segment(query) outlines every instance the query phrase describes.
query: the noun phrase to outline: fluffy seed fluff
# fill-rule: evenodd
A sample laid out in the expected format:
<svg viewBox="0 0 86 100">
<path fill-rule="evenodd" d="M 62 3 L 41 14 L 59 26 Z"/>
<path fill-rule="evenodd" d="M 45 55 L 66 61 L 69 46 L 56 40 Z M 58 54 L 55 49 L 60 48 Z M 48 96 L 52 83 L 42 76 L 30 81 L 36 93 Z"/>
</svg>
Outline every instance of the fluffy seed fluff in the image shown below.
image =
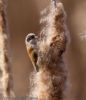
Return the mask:
<svg viewBox="0 0 86 100">
<path fill-rule="evenodd" d="M 62 56 L 65 51 L 67 42 L 67 35 L 66 35 L 68 32 L 66 24 L 66 14 L 62 3 L 60 2 L 55 3 L 55 5 L 52 1 L 47 11 L 44 11 L 44 14 L 48 12 L 47 16 L 43 17 L 41 21 L 44 26 L 44 27 L 40 33 L 40 36 L 36 46 L 38 47 L 36 48 L 37 54 L 37 61 L 36 63 L 39 69 L 39 71 L 32 74 L 30 78 L 31 85 L 31 89 L 29 97 L 32 97 L 37 99 L 38 100 L 62 100 L 64 96 L 64 91 L 66 86 L 67 76 L 67 71 L 65 66 L 63 62 Z"/>
</svg>

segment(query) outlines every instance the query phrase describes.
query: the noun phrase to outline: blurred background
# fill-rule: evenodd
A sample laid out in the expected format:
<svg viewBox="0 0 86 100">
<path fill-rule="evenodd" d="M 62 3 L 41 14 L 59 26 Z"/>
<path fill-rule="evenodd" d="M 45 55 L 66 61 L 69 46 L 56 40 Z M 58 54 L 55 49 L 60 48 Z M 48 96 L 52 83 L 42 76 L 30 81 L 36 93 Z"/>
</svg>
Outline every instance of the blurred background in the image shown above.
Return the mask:
<svg viewBox="0 0 86 100">
<path fill-rule="evenodd" d="M 24 96 L 28 94 L 30 86 L 29 85 L 29 76 L 33 69 L 31 62 L 27 54 L 25 46 L 25 37 L 28 33 L 33 32 L 37 34 L 39 34 L 40 28 L 39 20 L 40 18 L 40 11 L 41 11 L 46 7 L 48 6 L 49 2 L 49 0 L 8 0 L 8 19 L 10 35 L 10 42 L 12 63 L 12 69 L 14 81 L 14 90 L 17 96 Z M 86 100 L 86 59 L 86 0 L 60 0 L 63 2 L 65 9 L 67 13 L 67 22 L 70 33 L 71 42 L 67 49 L 66 53 L 64 55 L 64 60 L 69 72 L 69 76 L 70 84 L 69 91 L 67 95 L 67 99 L 65 100 Z"/>
</svg>

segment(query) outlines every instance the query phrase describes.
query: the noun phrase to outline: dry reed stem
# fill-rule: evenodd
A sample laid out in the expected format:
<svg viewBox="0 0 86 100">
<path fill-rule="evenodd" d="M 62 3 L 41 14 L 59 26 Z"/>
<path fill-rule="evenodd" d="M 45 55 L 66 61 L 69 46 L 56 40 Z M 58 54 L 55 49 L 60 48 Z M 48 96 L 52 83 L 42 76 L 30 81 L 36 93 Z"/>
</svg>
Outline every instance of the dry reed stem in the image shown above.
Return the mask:
<svg viewBox="0 0 86 100">
<path fill-rule="evenodd" d="M 8 52 L 8 39 L 7 26 L 7 22 L 6 18 L 7 20 L 6 16 L 7 18 L 6 12 L 7 14 L 7 8 L 6 10 L 7 6 L 7 0 L 0 0 L 0 70 L 2 75 L 1 78 L 1 83 L 0 88 L 2 84 L 2 91 L 3 99 L 6 98 L 7 100 L 11 100 L 9 98 L 13 96 L 14 95 L 13 92 L 12 79 L 11 70 L 11 66 L 9 57 Z"/>
</svg>

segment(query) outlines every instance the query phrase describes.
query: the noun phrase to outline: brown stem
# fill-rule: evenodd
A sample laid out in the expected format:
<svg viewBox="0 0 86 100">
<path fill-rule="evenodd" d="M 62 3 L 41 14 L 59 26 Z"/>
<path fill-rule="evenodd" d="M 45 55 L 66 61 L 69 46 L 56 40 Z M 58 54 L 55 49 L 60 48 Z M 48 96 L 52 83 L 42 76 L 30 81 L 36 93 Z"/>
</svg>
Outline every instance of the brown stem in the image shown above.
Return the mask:
<svg viewBox="0 0 86 100">
<path fill-rule="evenodd" d="M 6 13 L 7 9 L 6 11 L 7 4 L 7 0 L 0 0 L 0 68 L 2 75 L 1 81 L 2 87 L 2 93 L 3 97 L 7 97 L 8 98 L 13 96 L 13 92 L 12 88 L 13 90 L 12 83 L 12 79 L 11 70 L 11 66 L 9 57 L 8 52 L 8 39 L 7 26 Z M 1 84 L 0 86 L 1 88 Z"/>
</svg>

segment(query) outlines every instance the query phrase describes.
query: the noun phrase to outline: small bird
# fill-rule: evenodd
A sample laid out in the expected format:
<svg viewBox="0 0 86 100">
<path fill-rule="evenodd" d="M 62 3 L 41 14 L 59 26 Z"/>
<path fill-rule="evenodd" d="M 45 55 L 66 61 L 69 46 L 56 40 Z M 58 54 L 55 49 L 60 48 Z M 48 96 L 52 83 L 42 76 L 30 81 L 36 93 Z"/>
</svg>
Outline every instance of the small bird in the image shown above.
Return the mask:
<svg viewBox="0 0 86 100">
<path fill-rule="evenodd" d="M 37 60 L 38 57 L 37 52 L 37 44 L 38 38 L 34 33 L 30 33 L 26 36 L 25 41 L 25 42 L 28 54 L 30 58 L 32 63 L 35 70 L 36 71 L 38 71 Z"/>
</svg>

